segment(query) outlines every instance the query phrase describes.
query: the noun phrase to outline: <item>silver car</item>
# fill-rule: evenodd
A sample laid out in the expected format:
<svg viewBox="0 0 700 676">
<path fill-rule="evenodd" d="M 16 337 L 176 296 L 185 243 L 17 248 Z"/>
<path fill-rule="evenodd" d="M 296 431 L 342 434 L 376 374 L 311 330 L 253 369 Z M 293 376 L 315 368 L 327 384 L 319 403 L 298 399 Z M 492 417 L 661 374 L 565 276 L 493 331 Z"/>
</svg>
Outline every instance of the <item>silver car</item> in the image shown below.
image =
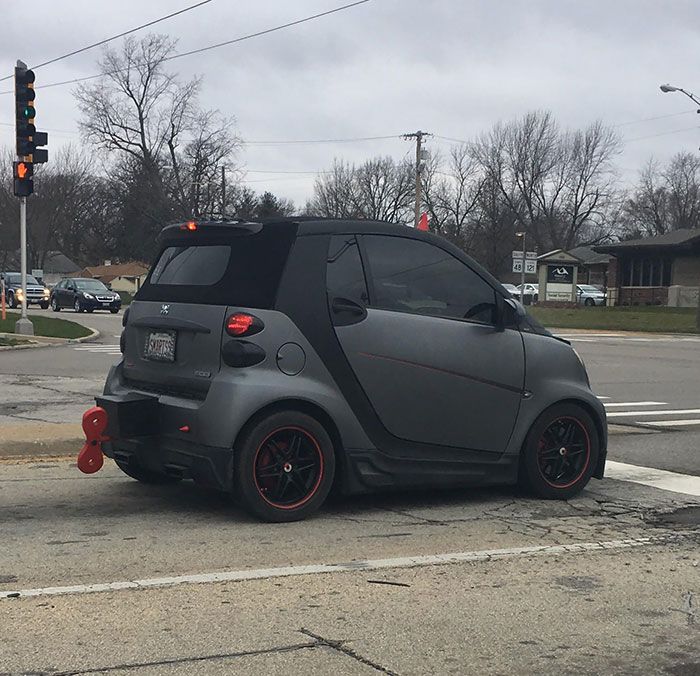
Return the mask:
<svg viewBox="0 0 700 676">
<path fill-rule="evenodd" d="M 251 513 L 270 521 L 292 521 L 316 512 L 332 490 L 347 494 L 412 488 L 518 484 L 538 497 L 568 499 L 582 490 L 592 476 L 603 477 L 607 440 L 605 409 L 591 390 L 584 365 L 569 343 L 548 333 L 482 266 L 438 235 L 382 222 L 293 218 L 266 222 L 191 222 L 165 227 L 156 263 L 123 318 L 122 359 L 111 369 L 97 406 L 85 414 L 84 425 L 90 437 L 77 463 L 84 472 L 99 470 L 103 450 L 128 476 L 146 483 L 166 483 L 189 479 L 230 493 Z"/>
<path fill-rule="evenodd" d="M 606 304 L 606 294 L 595 286 L 585 284 L 577 285 L 577 297 L 578 303 L 588 306 L 602 306 Z"/>
</svg>

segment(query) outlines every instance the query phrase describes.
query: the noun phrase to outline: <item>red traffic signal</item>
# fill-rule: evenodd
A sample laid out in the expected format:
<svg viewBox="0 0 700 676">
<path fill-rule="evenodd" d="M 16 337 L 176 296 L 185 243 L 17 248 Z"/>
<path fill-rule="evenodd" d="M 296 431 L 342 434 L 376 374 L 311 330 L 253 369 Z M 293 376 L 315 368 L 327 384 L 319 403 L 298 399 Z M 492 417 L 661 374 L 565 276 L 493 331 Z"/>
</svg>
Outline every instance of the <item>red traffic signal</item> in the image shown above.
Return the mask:
<svg viewBox="0 0 700 676">
<path fill-rule="evenodd" d="M 14 191 L 15 196 L 26 197 L 33 193 L 33 166 L 31 163 L 23 161 L 17 161 L 13 163 Z"/>
</svg>

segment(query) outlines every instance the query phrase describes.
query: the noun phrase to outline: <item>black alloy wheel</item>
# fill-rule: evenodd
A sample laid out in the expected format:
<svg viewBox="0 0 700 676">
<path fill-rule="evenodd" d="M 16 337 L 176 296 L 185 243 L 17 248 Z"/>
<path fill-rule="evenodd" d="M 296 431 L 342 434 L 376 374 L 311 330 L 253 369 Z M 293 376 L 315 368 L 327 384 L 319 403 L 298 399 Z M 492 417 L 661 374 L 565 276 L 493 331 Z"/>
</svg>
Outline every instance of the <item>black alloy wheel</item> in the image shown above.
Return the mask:
<svg viewBox="0 0 700 676">
<path fill-rule="evenodd" d="M 266 521 L 283 522 L 302 519 L 314 512 L 323 504 L 331 488 L 335 471 L 335 456 L 332 442 L 324 427 L 312 417 L 295 411 L 280 411 L 253 423 L 242 433 L 234 448 L 234 493 L 247 510 Z"/>
<path fill-rule="evenodd" d="M 540 416 L 530 430 L 521 454 L 519 477 L 519 483 L 530 492 L 542 498 L 568 499 L 581 491 L 588 482 L 596 466 L 599 452 L 599 438 L 594 422 L 586 410 L 575 404 L 566 403 L 553 406 Z"/>
<path fill-rule="evenodd" d="M 51 309 L 55 312 L 59 312 L 61 308 L 60 307 L 57 300 L 56 296 L 53 296 L 50 303 Z"/>
<path fill-rule="evenodd" d="M 310 433 L 300 427 L 286 427 L 273 431 L 257 449 L 254 465 L 255 484 L 262 498 L 272 506 L 279 509 L 293 509 L 302 505 L 312 498 L 319 486 L 323 475 L 323 457 L 318 442 Z"/>
<path fill-rule="evenodd" d="M 537 452 L 538 466 L 544 480 L 554 488 L 565 489 L 576 483 L 584 474 L 590 461 L 591 447 L 590 438 L 584 426 L 576 417 L 560 417 L 552 422 L 544 431 L 539 439 Z"/>
<path fill-rule="evenodd" d="M 77 313 L 81 313 L 83 312 L 83 308 L 81 302 L 79 298 L 76 298 L 74 304 L 74 311 Z"/>
</svg>

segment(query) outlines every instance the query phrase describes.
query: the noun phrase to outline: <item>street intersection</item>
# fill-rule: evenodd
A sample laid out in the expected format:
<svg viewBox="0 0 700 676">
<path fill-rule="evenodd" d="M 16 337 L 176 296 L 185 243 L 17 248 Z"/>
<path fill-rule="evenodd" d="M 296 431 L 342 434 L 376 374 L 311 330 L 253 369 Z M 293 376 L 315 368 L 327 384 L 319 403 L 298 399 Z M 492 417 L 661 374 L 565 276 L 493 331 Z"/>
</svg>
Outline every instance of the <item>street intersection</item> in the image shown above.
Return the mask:
<svg viewBox="0 0 700 676">
<path fill-rule="evenodd" d="M 587 364 L 594 389 L 605 402 L 611 428 L 608 476 L 569 502 L 534 501 L 511 487 L 482 490 L 404 493 L 337 499 L 309 522 L 269 525 L 251 519 L 227 498 L 192 484 L 158 487 L 141 485 L 125 477 L 111 462 L 95 476 L 82 476 L 74 466 L 80 415 L 100 390 L 104 374 L 117 356 L 120 317 L 96 315 L 77 318 L 102 332 L 98 342 L 0 353 L 0 428 L 62 432 L 64 443 L 44 444 L 39 453 L 21 452 L 21 443 L 0 462 L 0 673 L 202 673 L 318 674 L 527 673 L 698 673 L 698 605 L 700 574 L 700 426 L 693 421 L 700 418 L 700 341 L 669 336 L 638 341 L 626 336 L 567 334 Z"/>
</svg>

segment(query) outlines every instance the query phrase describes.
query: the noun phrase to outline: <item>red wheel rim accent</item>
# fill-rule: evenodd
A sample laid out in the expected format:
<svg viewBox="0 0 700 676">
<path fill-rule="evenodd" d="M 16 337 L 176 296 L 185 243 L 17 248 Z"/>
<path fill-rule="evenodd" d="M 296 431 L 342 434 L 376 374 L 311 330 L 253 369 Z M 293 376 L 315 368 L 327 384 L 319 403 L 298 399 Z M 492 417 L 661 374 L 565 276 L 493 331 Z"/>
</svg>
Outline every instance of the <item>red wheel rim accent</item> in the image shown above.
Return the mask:
<svg viewBox="0 0 700 676">
<path fill-rule="evenodd" d="M 266 503 L 277 509 L 288 510 L 297 509 L 311 500 L 318 490 L 324 475 L 324 466 L 323 455 L 318 441 L 307 430 L 293 426 L 286 426 L 269 433 L 257 448 L 253 464 L 253 478 L 259 494 Z"/>
<path fill-rule="evenodd" d="M 537 449 L 537 463 L 541 476 L 547 484 L 556 489 L 566 489 L 577 483 L 585 474 L 590 463 L 591 451 L 590 438 L 587 430 L 581 421 L 573 417 L 563 416 L 552 421 L 543 432 L 538 442 Z"/>
</svg>

